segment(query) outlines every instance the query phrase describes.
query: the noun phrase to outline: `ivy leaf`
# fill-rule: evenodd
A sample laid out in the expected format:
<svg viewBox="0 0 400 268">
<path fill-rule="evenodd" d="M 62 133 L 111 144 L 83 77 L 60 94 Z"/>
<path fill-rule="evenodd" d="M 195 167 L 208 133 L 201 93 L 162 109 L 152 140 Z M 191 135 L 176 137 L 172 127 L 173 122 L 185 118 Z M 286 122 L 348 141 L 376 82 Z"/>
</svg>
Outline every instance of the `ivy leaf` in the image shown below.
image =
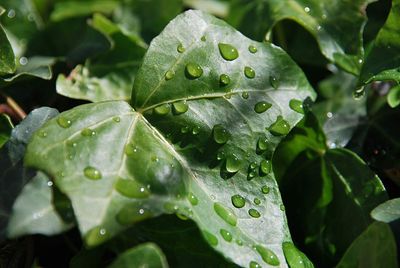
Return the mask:
<svg viewBox="0 0 400 268">
<path fill-rule="evenodd" d="M 258 40 L 262 40 L 269 35 L 272 29 L 279 21 L 286 20 L 292 20 L 299 24 L 312 34 L 317 41 L 323 55 L 328 59 L 338 65 L 346 71 L 357 75 L 361 66 L 359 61 L 363 56 L 363 52 L 362 31 L 366 22 L 365 9 L 370 0 L 344 1 L 340 0 L 330 1 L 321 1 L 317 0 L 311 1 L 288 0 L 256 1 L 234 0 L 232 3 L 230 16 L 227 19 L 232 25 L 242 31 L 249 36 Z"/>
<path fill-rule="evenodd" d="M 389 268 L 393 268 L 398 267 L 396 240 L 388 224 L 374 222 L 355 240 L 347 250 L 340 262 L 336 267 L 340 268 L 355 267 L 366 267 Z"/>
<path fill-rule="evenodd" d="M 6 143 L 9 138 L 11 134 L 12 128 L 13 130 L 13 125 L 10 119 L 7 115 L 3 114 L 0 114 L 0 148 Z"/>
<path fill-rule="evenodd" d="M 92 60 L 88 60 L 84 65 L 78 65 L 67 78 L 62 73 L 57 80 L 57 92 L 62 95 L 73 98 L 80 99 L 89 100 L 94 102 L 108 100 L 129 100 L 131 94 L 134 78 L 145 50 L 137 40 L 133 41 L 130 36 L 124 34 L 119 27 L 105 17 L 99 14 L 95 14 L 91 23 L 92 27 L 98 30 L 107 36 L 112 41 L 113 45 L 110 51 L 101 55 L 101 56 Z"/>
<path fill-rule="evenodd" d="M 304 75 L 292 60 L 278 47 L 249 40 L 224 22 L 202 12 L 189 11 L 175 18 L 158 37 L 153 40 L 135 79 L 132 101 L 134 109 L 124 101 L 103 102 L 79 106 L 48 122 L 31 140 L 25 159 L 27 165 L 41 169 L 54 178 L 57 185 L 71 200 L 81 233 L 89 246 L 98 245 L 138 221 L 165 213 L 177 213 L 193 219 L 199 226 L 210 245 L 239 265 L 247 266 L 251 263 L 277 265 L 286 261 L 281 243 L 292 246 L 278 187 L 271 171 L 271 157 L 277 144 L 303 116 L 302 103 L 307 98 L 314 98 L 315 94 Z M 298 254 L 289 254 L 291 259 Z"/>
<path fill-rule="evenodd" d="M 168 264 L 164 255 L 161 250 L 156 244 L 152 243 L 146 243 L 141 245 L 140 245 L 126 251 L 118 256 L 116 260 L 107 267 L 112 268 L 131 268 L 142 267 L 167 268 Z"/>
<path fill-rule="evenodd" d="M 371 215 L 371 217 L 378 221 L 389 223 L 394 221 L 400 218 L 400 198 L 396 198 L 387 201 L 381 204 L 372 210 Z"/>
</svg>

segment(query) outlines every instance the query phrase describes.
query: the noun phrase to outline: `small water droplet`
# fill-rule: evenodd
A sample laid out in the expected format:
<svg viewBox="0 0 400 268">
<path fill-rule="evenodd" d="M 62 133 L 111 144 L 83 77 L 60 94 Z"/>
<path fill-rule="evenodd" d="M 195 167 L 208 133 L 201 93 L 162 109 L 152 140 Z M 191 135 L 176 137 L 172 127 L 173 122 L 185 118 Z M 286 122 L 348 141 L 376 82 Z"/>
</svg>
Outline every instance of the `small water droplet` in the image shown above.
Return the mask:
<svg viewBox="0 0 400 268">
<path fill-rule="evenodd" d="M 263 101 L 256 103 L 254 107 L 254 111 L 257 113 L 262 113 L 266 111 L 273 106 L 271 105 L 273 104 Z"/>
<path fill-rule="evenodd" d="M 262 151 L 266 151 L 268 148 L 268 139 L 265 137 L 260 137 L 257 143 L 257 149 L 262 152 Z"/>
<path fill-rule="evenodd" d="M 213 138 L 216 143 L 221 144 L 225 144 L 229 139 L 230 135 L 229 133 L 222 125 L 218 124 L 213 127 Z"/>
<path fill-rule="evenodd" d="M 260 162 L 260 173 L 263 175 L 265 175 L 271 172 L 272 166 L 271 161 L 267 160 L 266 161 L 265 159 Z"/>
<path fill-rule="evenodd" d="M 113 121 L 119 123 L 121 120 L 119 116 L 115 116 L 114 118 L 113 116 Z"/>
<path fill-rule="evenodd" d="M 172 79 L 175 75 L 175 71 L 173 70 L 168 70 L 165 74 L 165 80 L 167 80 L 167 81 Z"/>
<path fill-rule="evenodd" d="M 243 244 L 243 243 L 240 239 L 236 239 L 235 241 L 237 245 L 242 246 Z"/>
<path fill-rule="evenodd" d="M 189 193 L 188 197 L 188 201 L 194 206 L 196 206 L 198 203 L 198 199 L 193 193 Z"/>
<path fill-rule="evenodd" d="M 26 57 L 22 57 L 19 59 L 19 63 L 24 66 L 25 65 L 28 63 L 28 59 Z"/>
<path fill-rule="evenodd" d="M 241 161 L 236 155 L 232 154 L 233 155 L 228 156 L 226 160 L 226 170 L 230 173 L 235 173 L 240 169 L 241 165 Z"/>
<path fill-rule="evenodd" d="M 261 200 L 258 198 L 254 198 L 253 202 L 255 203 L 253 204 L 260 205 L 261 204 Z"/>
<path fill-rule="evenodd" d="M 53 182 L 52 181 L 48 181 L 47 184 L 50 188 L 51 187 L 53 186 Z"/>
<path fill-rule="evenodd" d="M 249 172 L 247 178 L 248 180 L 252 180 L 257 174 L 256 171 L 253 170 Z"/>
<path fill-rule="evenodd" d="M 310 8 L 309 7 L 305 7 L 304 10 L 307 14 L 308 13 L 310 12 Z"/>
<path fill-rule="evenodd" d="M 200 126 L 195 126 L 194 128 L 193 126 L 192 133 L 194 135 L 200 134 L 199 133 L 201 129 Z"/>
<path fill-rule="evenodd" d="M 220 232 L 221 235 L 225 241 L 230 242 L 232 241 L 232 234 L 228 231 L 224 229 L 221 229 Z"/>
<path fill-rule="evenodd" d="M 201 41 L 204 41 L 202 42 L 206 41 L 206 36 L 203 35 L 201 38 Z"/>
<path fill-rule="evenodd" d="M 237 194 L 231 197 L 231 201 L 234 207 L 235 206 L 237 208 L 241 208 L 245 206 L 245 200 L 241 195 Z"/>
<path fill-rule="evenodd" d="M 175 102 L 171 105 L 173 106 L 173 111 L 175 115 L 183 114 L 183 113 L 187 112 L 189 107 L 186 101 L 186 100 L 182 101 Z"/>
<path fill-rule="evenodd" d="M 136 154 L 138 150 L 138 149 L 134 144 L 130 143 L 125 146 L 125 151 L 124 149 L 125 153 L 129 156 L 132 156 Z"/>
<path fill-rule="evenodd" d="M 262 185 L 261 192 L 264 194 L 268 194 L 270 192 L 270 188 L 268 186 L 264 185 L 263 187 Z"/>
<path fill-rule="evenodd" d="M 285 211 L 285 207 L 282 203 L 280 206 L 280 210 L 283 211 Z"/>
<path fill-rule="evenodd" d="M 217 153 L 217 160 L 220 160 L 218 161 L 225 159 L 225 152 L 221 151 Z"/>
<path fill-rule="evenodd" d="M 181 133 L 184 134 L 189 132 L 190 128 L 189 126 L 183 126 L 181 129 Z"/>
<path fill-rule="evenodd" d="M 274 252 L 260 245 L 255 246 L 256 250 L 260 255 L 264 262 L 273 266 L 277 266 L 281 263 L 280 262 L 278 258 Z"/>
<path fill-rule="evenodd" d="M 245 66 L 244 71 L 245 76 L 250 79 L 253 79 L 255 76 L 256 75 L 254 70 L 250 67 L 249 66 Z"/>
<path fill-rule="evenodd" d="M 230 82 L 230 78 L 229 76 L 225 74 L 221 74 L 220 77 L 220 85 L 225 86 L 229 84 Z"/>
<path fill-rule="evenodd" d="M 332 118 L 333 114 L 332 112 L 327 112 L 327 115 L 326 113 L 327 118 Z"/>
<path fill-rule="evenodd" d="M 46 131 L 39 131 L 38 135 L 40 135 L 38 136 L 44 138 L 47 137 L 47 135 L 48 135 Z"/>
<path fill-rule="evenodd" d="M 153 109 L 155 114 L 162 115 L 167 115 L 170 111 L 170 105 L 168 104 L 163 104 L 158 106 Z"/>
<path fill-rule="evenodd" d="M 272 135 L 276 136 L 280 136 L 287 135 L 290 131 L 290 127 L 289 123 L 285 120 L 284 120 L 282 116 L 278 116 L 276 120 L 268 129 L 271 133 Z"/>
<path fill-rule="evenodd" d="M 251 171 L 252 170 L 256 169 L 258 165 L 257 166 L 257 162 L 253 161 L 255 162 L 250 163 L 249 168 L 250 166 Z"/>
<path fill-rule="evenodd" d="M 148 209 L 135 207 L 135 206 L 131 204 L 127 204 L 118 212 L 116 216 L 116 220 L 119 224 L 124 225 L 131 225 L 135 223 L 136 222 L 144 220 L 148 218 L 152 217 L 152 215 Z"/>
<path fill-rule="evenodd" d="M 365 88 L 364 86 L 360 86 L 356 88 L 353 93 L 353 97 L 358 100 L 359 99 L 361 99 L 365 94 Z"/>
<path fill-rule="evenodd" d="M 221 56 L 226 60 L 231 61 L 236 59 L 237 57 L 238 59 L 239 54 L 236 48 L 229 44 L 219 43 L 218 45 Z"/>
<path fill-rule="evenodd" d="M 84 169 L 84 175 L 89 179 L 94 180 L 98 180 L 102 178 L 102 175 L 100 171 L 93 167 L 89 166 Z"/>
<path fill-rule="evenodd" d="M 269 79 L 271 86 L 275 89 L 277 89 L 279 87 L 279 83 L 278 79 L 274 76 L 270 76 Z"/>
<path fill-rule="evenodd" d="M 81 133 L 82 136 L 86 136 L 87 137 L 96 135 L 96 132 L 88 128 L 86 128 L 82 130 Z"/>
<path fill-rule="evenodd" d="M 247 92 L 243 92 L 241 96 L 242 96 L 243 99 L 248 99 L 249 97 L 249 93 Z"/>
<path fill-rule="evenodd" d="M 257 51 L 257 49 L 254 45 L 250 45 L 248 48 L 249 52 L 254 53 L 258 52 Z"/>
<path fill-rule="evenodd" d="M 16 14 L 15 10 L 14 9 L 10 9 L 7 14 L 8 18 L 14 18 Z"/>
<path fill-rule="evenodd" d="M 188 63 L 186 66 L 185 70 L 188 78 L 193 79 L 199 78 L 203 73 L 203 69 L 196 63 Z"/>
<path fill-rule="evenodd" d="M 255 218 L 259 218 L 261 215 L 258 210 L 251 208 L 253 209 L 249 209 L 248 212 L 251 217 Z"/>
<path fill-rule="evenodd" d="M 62 127 L 63 128 L 69 128 L 71 126 L 72 122 L 72 121 L 68 119 L 63 116 L 59 116 L 57 119 L 57 121 L 58 125 Z"/>
<path fill-rule="evenodd" d="M 208 243 L 212 246 L 216 246 L 218 245 L 218 241 L 217 237 L 210 233 L 210 232 L 203 230 L 202 232 L 204 237 Z"/>
<path fill-rule="evenodd" d="M 236 226 L 237 222 L 237 218 L 232 209 L 228 208 L 226 208 L 223 204 L 219 203 L 214 203 L 214 210 L 219 217 L 229 224 L 233 226 Z"/>
<path fill-rule="evenodd" d="M 151 157 L 152 162 L 159 162 L 159 158 L 158 157 L 154 155 L 154 156 Z"/>
<path fill-rule="evenodd" d="M 291 99 L 289 103 L 289 107 L 293 110 L 301 114 L 304 114 L 303 103 L 301 100 L 293 99 Z"/>
<path fill-rule="evenodd" d="M 118 179 L 115 185 L 115 189 L 121 194 L 124 196 L 131 198 L 147 198 L 150 194 L 150 193 L 147 188 L 143 185 L 139 183 L 134 180 L 129 179 L 125 179 L 119 178 L 121 179 Z"/>
<path fill-rule="evenodd" d="M 179 53 L 183 53 L 185 50 L 184 46 L 182 45 L 184 44 L 180 44 L 177 46 L 177 50 Z"/>
</svg>

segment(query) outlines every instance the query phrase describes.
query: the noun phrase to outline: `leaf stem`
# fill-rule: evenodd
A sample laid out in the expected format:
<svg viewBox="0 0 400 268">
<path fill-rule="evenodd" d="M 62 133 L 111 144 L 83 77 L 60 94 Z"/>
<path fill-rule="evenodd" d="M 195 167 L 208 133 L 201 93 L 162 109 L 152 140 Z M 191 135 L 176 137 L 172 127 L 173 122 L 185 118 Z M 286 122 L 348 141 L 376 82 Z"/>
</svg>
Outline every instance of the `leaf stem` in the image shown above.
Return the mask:
<svg viewBox="0 0 400 268">
<path fill-rule="evenodd" d="M 1 94 L 5 99 L 7 104 L 15 113 L 19 118 L 21 120 L 23 120 L 27 115 L 25 111 L 21 108 L 15 100 L 11 97 L 2 93 Z"/>
</svg>

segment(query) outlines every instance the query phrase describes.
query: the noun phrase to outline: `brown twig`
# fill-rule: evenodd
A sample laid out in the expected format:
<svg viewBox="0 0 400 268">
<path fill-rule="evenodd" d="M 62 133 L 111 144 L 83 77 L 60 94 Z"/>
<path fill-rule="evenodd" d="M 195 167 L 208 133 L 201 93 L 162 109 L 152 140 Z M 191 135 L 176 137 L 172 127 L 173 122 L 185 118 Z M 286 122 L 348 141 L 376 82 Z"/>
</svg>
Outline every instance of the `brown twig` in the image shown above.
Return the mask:
<svg viewBox="0 0 400 268">
<path fill-rule="evenodd" d="M 9 96 L 6 95 L 2 93 L 0 94 L 3 96 L 8 107 L 10 107 L 14 113 L 15 114 L 17 115 L 19 120 L 21 120 L 25 118 L 27 114 L 25 112 L 18 104 L 14 99 Z"/>
</svg>

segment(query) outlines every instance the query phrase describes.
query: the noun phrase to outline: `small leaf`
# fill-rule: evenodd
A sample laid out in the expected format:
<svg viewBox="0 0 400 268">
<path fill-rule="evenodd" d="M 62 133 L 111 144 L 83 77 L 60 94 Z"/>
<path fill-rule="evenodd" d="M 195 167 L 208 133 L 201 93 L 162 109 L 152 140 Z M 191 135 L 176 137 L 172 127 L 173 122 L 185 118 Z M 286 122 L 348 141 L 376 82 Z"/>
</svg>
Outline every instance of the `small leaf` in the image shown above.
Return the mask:
<svg viewBox="0 0 400 268">
<path fill-rule="evenodd" d="M 383 222 L 388 223 L 392 222 L 400 218 L 400 198 L 397 198 L 386 201 L 375 208 L 371 211 L 371 217 L 376 220 L 379 221 Z"/>
<path fill-rule="evenodd" d="M 0 149 L 6 143 L 9 138 L 11 134 L 12 128 L 13 130 L 13 125 L 9 117 L 8 116 L 4 114 L 0 114 Z"/>
<path fill-rule="evenodd" d="M 388 95 L 387 94 L 387 99 L 389 106 L 393 108 L 397 107 L 400 103 L 400 85 L 398 85 L 391 88 Z"/>
</svg>

